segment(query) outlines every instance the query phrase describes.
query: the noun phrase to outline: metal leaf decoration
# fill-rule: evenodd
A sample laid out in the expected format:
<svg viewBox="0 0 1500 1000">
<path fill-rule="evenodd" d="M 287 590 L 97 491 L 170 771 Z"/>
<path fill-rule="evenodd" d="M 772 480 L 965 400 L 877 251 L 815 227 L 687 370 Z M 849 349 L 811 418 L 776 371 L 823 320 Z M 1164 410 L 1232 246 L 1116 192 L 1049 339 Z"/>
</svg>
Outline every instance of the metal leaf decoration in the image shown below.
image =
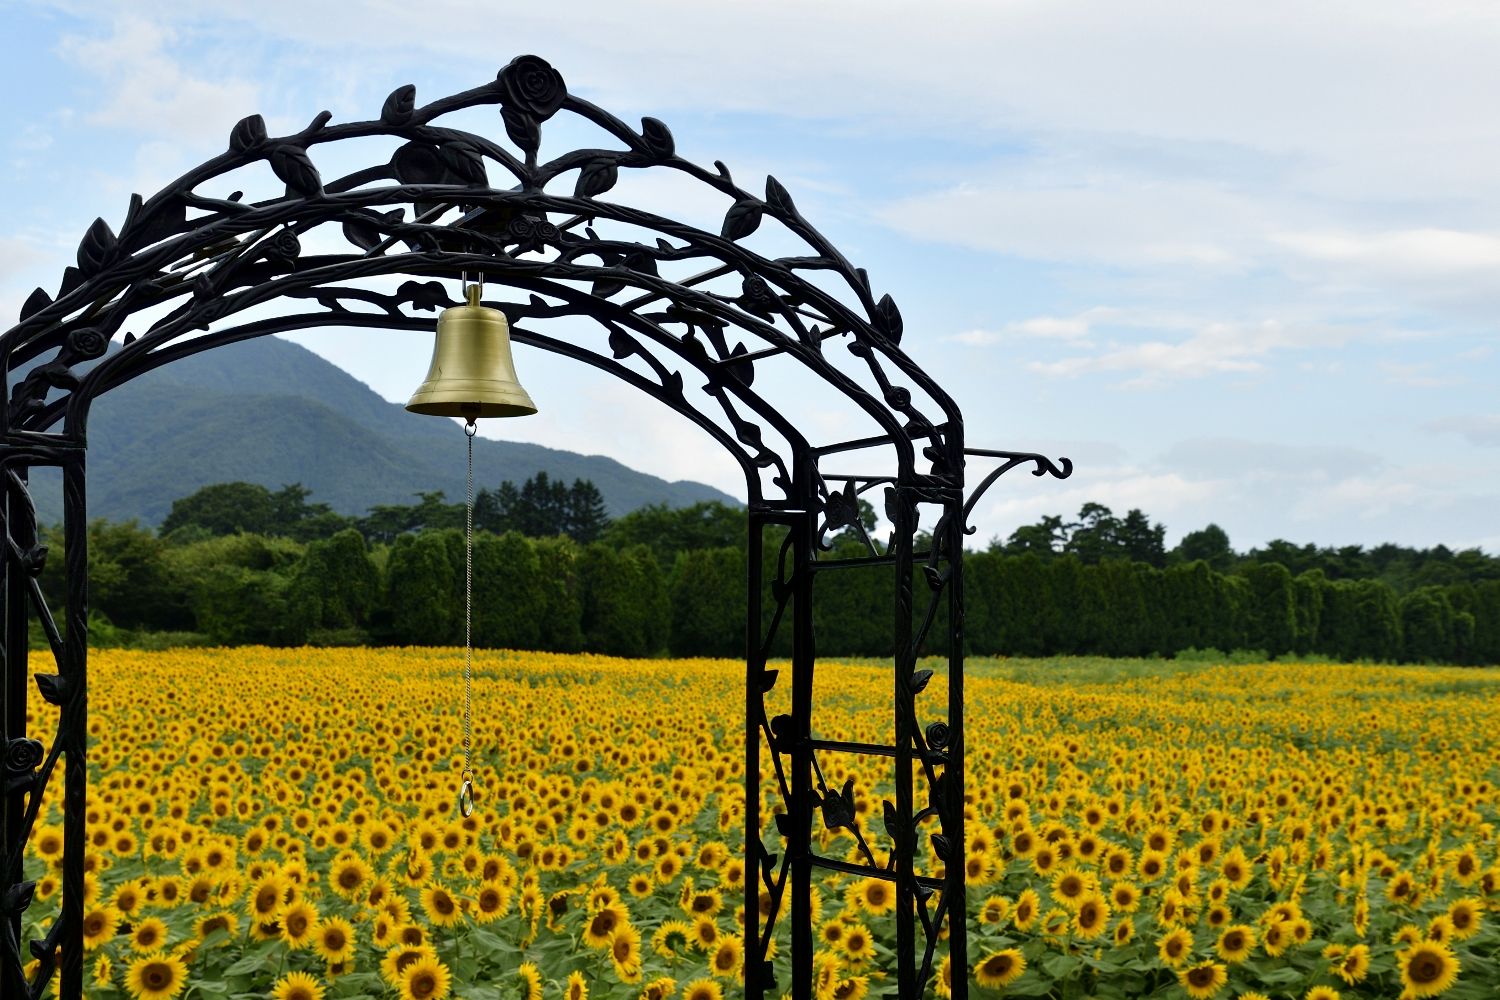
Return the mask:
<svg viewBox="0 0 1500 1000">
<path fill-rule="evenodd" d="M 529 154 L 535 154 L 540 144 L 540 126 L 536 119 L 521 111 L 510 107 L 504 107 L 501 112 L 503 122 L 508 136 L 520 148 Z"/>
<path fill-rule="evenodd" d="M 114 254 L 118 241 L 111 227 L 101 218 L 97 218 L 87 231 L 79 246 L 77 253 L 78 266 L 81 272 L 87 275 L 95 274 L 107 264 Z"/>
<path fill-rule="evenodd" d="M 487 183 L 487 177 L 481 153 L 472 143 L 460 139 L 446 142 L 438 147 L 438 153 L 444 164 L 457 176 L 467 183 L 481 187 Z"/>
<path fill-rule="evenodd" d="M 287 144 L 278 146 L 270 154 L 270 163 L 274 173 L 293 191 L 304 196 L 318 194 L 322 188 L 320 175 L 305 150 L 297 146 Z"/>
<path fill-rule="evenodd" d="M 380 117 L 385 124 L 400 125 L 410 120 L 414 110 L 416 89 L 414 85 L 408 84 L 398 88 L 389 95 L 382 106 Z"/>
<path fill-rule="evenodd" d="M 675 141 L 668 127 L 656 118 L 646 117 L 642 119 L 641 135 L 648 152 L 659 160 L 665 160 L 675 155 Z"/>
<path fill-rule="evenodd" d="M 893 344 L 899 344 L 903 333 L 903 321 L 899 310 L 891 296 L 887 293 L 878 302 L 872 317 L 872 322 L 875 328 Z"/>
<path fill-rule="evenodd" d="M 796 209 L 791 197 L 784 186 L 772 176 L 768 175 L 766 185 L 766 203 L 779 214 L 790 216 L 796 216 Z"/>
<path fill-rule="evenodd" d="M 609 190 L 616 184 L 618 175 L 617 164 L 612 158 L 597 158 L 586 163 L 580 171 L 575 188 L 575 197 L 584 198 L 592 198 Z"/>
<path fill-rule="evenodd" d="M 53 299 L 43 288 L 37 287 L 26 299 L 19 312 L 19 319 L 24 320 L 52 303 Z"/>
<path fill-rule="evenodd" d="M 734 241 L 740 240 L 756 231 L 760 224 L 763 210 L 760 202 L 748 199 L 735 202 L 726 215 L 721 233 L 722 238 Z"/>
<path fill-rule="evenodd" d="M 232 130 L 230 138 L 230 150 L 237 152 L 249 152 L 267 142 L 267 131 L 263 117 L 259 114 L 253 114 L 242 119 Z"/>
</svg>

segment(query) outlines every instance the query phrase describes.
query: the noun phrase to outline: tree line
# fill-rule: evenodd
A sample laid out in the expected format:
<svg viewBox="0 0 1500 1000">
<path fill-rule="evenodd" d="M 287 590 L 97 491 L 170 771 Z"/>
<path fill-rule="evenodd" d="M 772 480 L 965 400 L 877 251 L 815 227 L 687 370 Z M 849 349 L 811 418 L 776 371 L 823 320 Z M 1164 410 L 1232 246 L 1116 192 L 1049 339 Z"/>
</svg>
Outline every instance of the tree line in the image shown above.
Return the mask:
<svg viewBox="0 0 1500 1000">
<path fill-rule="evenodd" d="M 1172 656 L 1189 649 L 1258 649 L 1269 655 L 1422 662 L 1500 663 L 1500 571 L 1484 554 L 1405 550 L 1404 590 L 1378 574 L 1355 578 L 1299 563 L 1297 572 L 1259 551 L 1225 556 L 1214 529 L 1190 534 L 1169 551 L 1160 543 L 1165 532 L 1137 510 L 1121 518 L 1092 503 L 1073 521 L 1048 518 L 965 556 L 966 644 L 973 655 Z M 463 640 L 463 508 L 426 493 L 414 504 L 340 522 L 296 485 L 275 492 L 225 483 L 180 500 L 159 533 L 130 523 L 93 522 L 90 527 L 91 607 L 96 643 L 205 642 L 228 644 L 456 644 Z M 629 655 L 742 656 L 745 642 L 746 529 L 743 511 L 716 502 L 675 509 L 652 505 L 610 522 L 583 482 L 566 488 L 540 475 L 522 486 L 492 490 L 504 517 L 475 519 L 474 638 L 478 646 Z M 892 650 L 894 570 L 877 566 L 819 573 L 815 579 L 814 623 L 819 654 L 888 656 Z M 41 582 L 55 610 L 64 602 L 60 531 L 47 531 L 53 550 Z M 763 632 L 774 614 L 775 539 L 767 538 Z M 946 653 L 946 606 L 941 602 L 925 651 Z M 848 532 L 833 539 L 831 557 L 859 554 L 863 546 Z M 927 580 L 918 572 L 913 581 L 918 616 L 926 614 Z M 790 652 L 786 628 L 770 645 L 773 656 Z"/>
</svg>

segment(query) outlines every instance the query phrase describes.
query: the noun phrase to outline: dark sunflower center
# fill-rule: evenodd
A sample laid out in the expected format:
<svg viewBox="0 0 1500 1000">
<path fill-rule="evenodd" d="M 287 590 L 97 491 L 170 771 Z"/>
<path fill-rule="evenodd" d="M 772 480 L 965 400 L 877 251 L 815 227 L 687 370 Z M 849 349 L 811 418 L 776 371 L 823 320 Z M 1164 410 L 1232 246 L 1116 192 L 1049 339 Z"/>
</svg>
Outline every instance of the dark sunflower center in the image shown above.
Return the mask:
<svg viewBox="0 0 1500 1000">
<path fill-rule="evenodd" d="M 1414 957 L 1408 967 L 1408 974 L 1414 983 L 1425 984 L 1437 981 L 1441 976 L 1443 964 L 1438 956 L 1429 952 L 1423 952 Z"/>
<path fill-rule="evenodd" d="M 325 932 L 323 944 L 328 951 L 340 951 L 346 946 L 346 939 L 342 930 L 335 928 Z"/>
<path fill-rule="evenodd" d="M 1208 966 L 1201 966 L 1191 970 L 1188 974 L 1189 983 L 1194 987 L 1203 988 L 1212 984 L 1214 980 L 1214 970 Z"/>
<path fill-rule="evenodd" d="M 163 963 L 151 963 L 146 966 L 142 974 L 142 982 L 151 989 L 159 991 L 168 986 L 172 980 L 172 970 Z"/>
</svg>

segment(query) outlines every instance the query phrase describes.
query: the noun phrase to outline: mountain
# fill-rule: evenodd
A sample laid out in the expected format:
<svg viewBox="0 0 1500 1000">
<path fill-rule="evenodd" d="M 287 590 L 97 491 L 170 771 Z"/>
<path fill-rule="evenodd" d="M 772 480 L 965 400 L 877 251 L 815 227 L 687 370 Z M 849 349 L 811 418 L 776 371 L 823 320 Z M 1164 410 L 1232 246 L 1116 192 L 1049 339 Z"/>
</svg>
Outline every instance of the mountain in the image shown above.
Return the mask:
<svg viewBox="0 0 1500 1000">
<path fill-rule="evenodd" d="M 99 398 L 89 420 L 89 516 L 159 525 L 175 500 L 207 484 L 240 480 L 275 488 L 298 481 L 311 490 L 311 497 L 344 514 L 362 514 L 374 505 L 416 502 L 416 493 L 442 490 L 450 500 L 461 500 L 464 490 L 463 438 L 459 424 L 407 412 L 401 404 L 388 402 L 360 381 L 302 346 L 270 336 L 213 349 L 155 370 Z M 475 438 L 476 490 L 508 479 L 518 484 L 541 471 L 561 480 L 589 479 L 600 489 L 611 517 L 654 503 L 682 506 L 710 499 L 736 505 L 740 502 L 708 485 L 687 480 L 671 482 L 632 469 L 612 459 L 527 444 Z M 32 475 L 39 518 L 44 524 L 61 520 L 60 476 L 53 470 L 37 469 Z"/>
</svg>

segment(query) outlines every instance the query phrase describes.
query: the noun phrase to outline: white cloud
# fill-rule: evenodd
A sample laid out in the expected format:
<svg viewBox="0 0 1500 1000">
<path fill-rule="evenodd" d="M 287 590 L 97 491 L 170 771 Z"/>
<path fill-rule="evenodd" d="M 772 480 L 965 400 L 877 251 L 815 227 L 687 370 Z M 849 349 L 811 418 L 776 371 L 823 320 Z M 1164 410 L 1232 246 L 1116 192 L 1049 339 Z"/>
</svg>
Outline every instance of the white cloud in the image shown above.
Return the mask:
<svg viewBox="0 0 1500 1000">
<path fill-rule="evenodd" d="M 1049 376 L 1070 377 L 1093 372 L 1114 372 L 1132 376 L 1132 387 L 1149 387 L 1168 380 L 1201 377 L 1215 374 L 1260 372 L 1266 368 L 1269 357 L 1277 352 L 1343 345 L 1361 332 L 1351 327 L 1266 320 L 1256 323 L 1206 321 L 1188 325 L 1188 335 L 1176 340 L 1150 340 L 1142 342 L 1112 342 L 1096 354 L 1070 356 L 1054 361 L 1033 361 L 1028 369 Z M 1120 320 L 1127 325 L 1145 327 L 1157 325 L 1181 328 L 1184 321 L 1142 316 L 1134 318 L 1121 311 Z"/>
<path fill-rule="evenodd" d="M 1482 447 L 1500 447 L 1500 415 L 1482 414 L 1444 417 L 1427 422 L 1422 426 L 1427 430 L 1437 432 L 1456 433 L 1474 445 Z"/>
<path fill-rule="evenodd" d="M 84 121 L 113 128 L 201 141 L 227 139 L 228 131 L 237 120 L 258 110 L 259 88 L 252 82 L 235 78 L 223 66 L 217 67 L 223 75 L 212 78 L 192 74 L 172 53 L 179 34 L 164 22 L 132 14 L 117 18 L 108 37 L 65 36 L 60 54 L 99 81 L 96 104 L 84 114 Z"/>
<path fill-rule="evenodd" d="M 1096 323 L 1110 319 L 1118 314 L 1118 310 L 1102 307 L 1096 307 L 1071 316 L 1038 316 L 1009 323 L 999 330 L 972 329 L 953 335 L 952 340 L 970 346 L 985 346 L 1015 338 L 1036 338 L 1078 342 L 1088 337 Z"/>
</svg>

